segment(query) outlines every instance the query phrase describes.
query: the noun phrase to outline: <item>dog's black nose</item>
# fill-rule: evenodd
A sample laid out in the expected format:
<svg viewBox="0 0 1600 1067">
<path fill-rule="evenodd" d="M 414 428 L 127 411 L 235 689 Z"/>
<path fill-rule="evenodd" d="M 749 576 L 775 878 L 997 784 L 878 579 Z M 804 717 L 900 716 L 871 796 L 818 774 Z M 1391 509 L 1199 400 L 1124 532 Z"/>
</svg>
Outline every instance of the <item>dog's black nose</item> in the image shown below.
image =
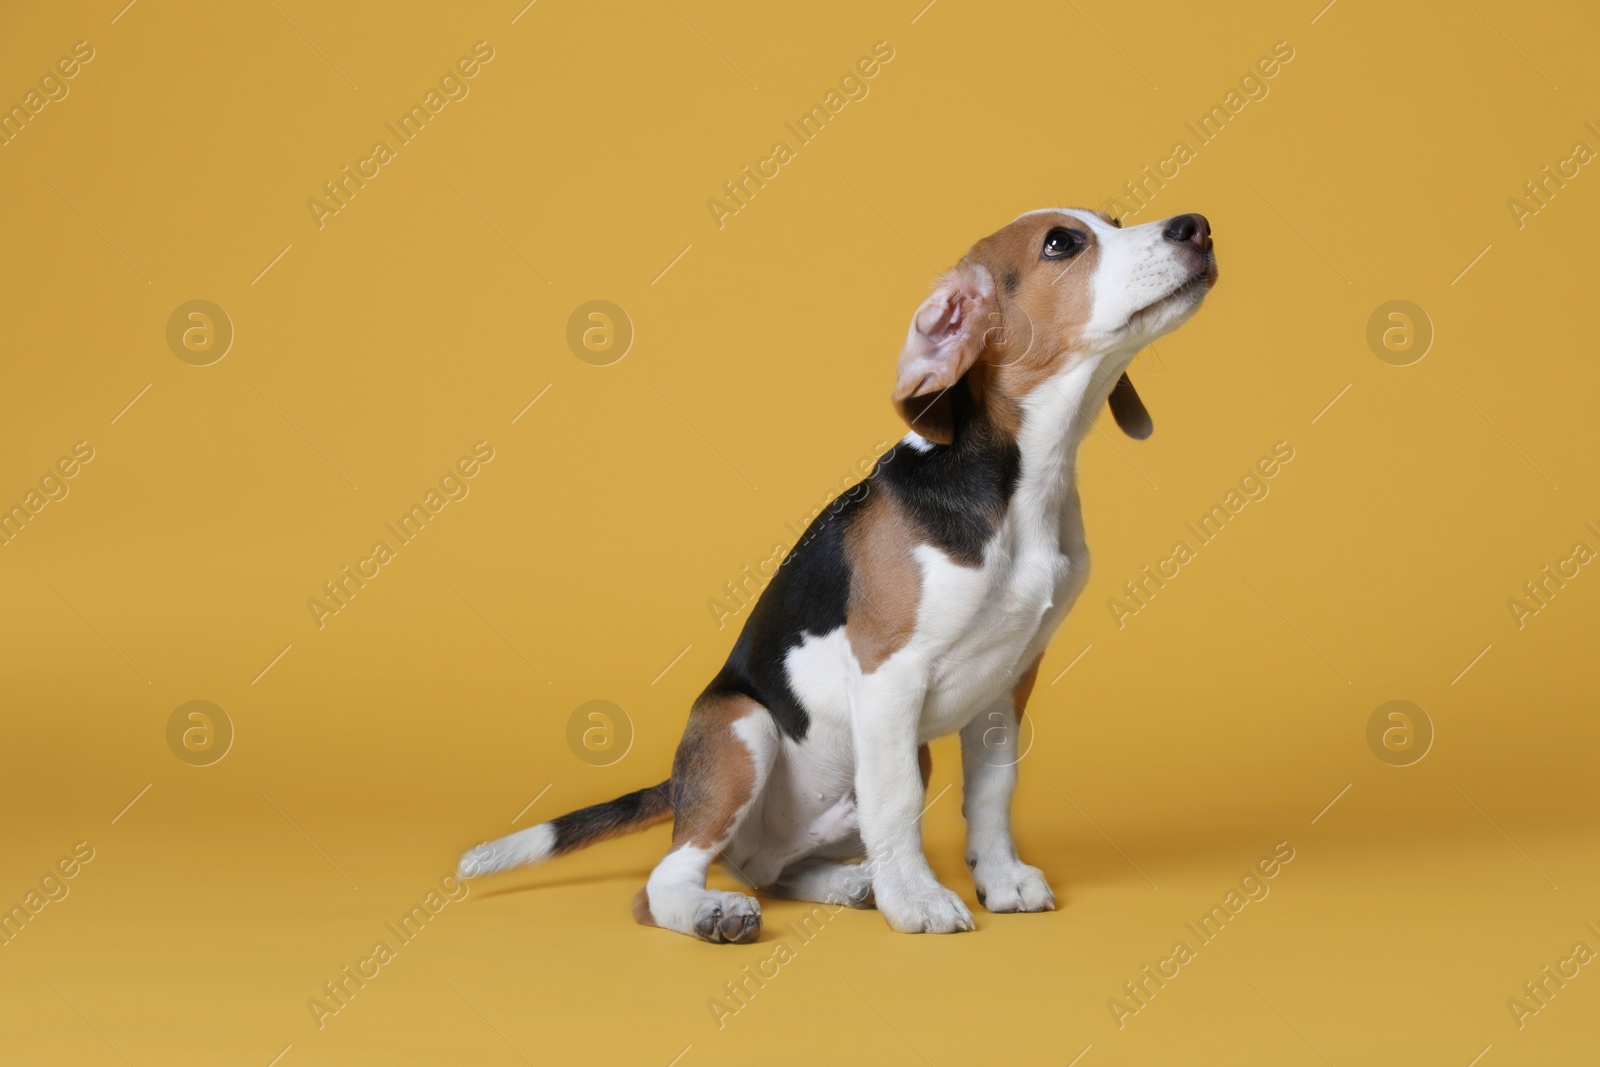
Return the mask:
<svg viewBox="0 0 1600 1067">
<path fill-rule="evenodd" d="M 1209 223 L 1204 216 L 1197 214 L 1182 214 L 1170 219 L 1163 235 L 1168 240 L 1179 243 L 1191 243 L 1204 253 L 1212 248 Z"/>
</svg>

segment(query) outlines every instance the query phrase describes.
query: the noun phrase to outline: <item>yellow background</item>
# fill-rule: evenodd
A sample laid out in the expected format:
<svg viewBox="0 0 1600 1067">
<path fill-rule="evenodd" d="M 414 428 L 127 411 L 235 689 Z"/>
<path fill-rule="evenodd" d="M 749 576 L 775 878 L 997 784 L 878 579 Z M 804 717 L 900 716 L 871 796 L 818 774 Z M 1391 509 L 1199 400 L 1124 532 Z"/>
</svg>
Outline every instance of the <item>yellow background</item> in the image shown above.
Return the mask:
<svg viewBox="0 0 1600 1067">
<path fill-rule="evenodd" d="M 1182 1063 L 1570 1064 L 1600 1040 L 1600 966 L 1590 964 L 1519 1031 L 1505 1003 L 1600 924 L 1595 641 L 1600 575 L 1591 563 L 1520 630 L 1506 602 L 1600 523 L 1593 429 L 1596 177 L 1587 166 L 1519 229 L 1506 202 L 1600 123 L 1593 55 L 1600 18 L 1586 4 L 1245 2 L 1201 15 L 1191 4 L 824 3 L 781 10 L 695 0 L 468 5 L 11 4 L 0 18 L 0 102 L 16 102 L 80 39 L 96 56 L 1 154 L 0 504 L 17 503 L 77 440 L 96 456 L 0 555 L 4 832 L 0 900 L 9 909 L 79 840 L 96 855 L 0 954 L 4 1059 L 15 1063 L 310 1064 Z M 667 841 L 665 828 L 472 888 L 319 1030 L 306 1004 L 478 841 L 662 779 L 692 699 L 733 641 L 706 603 L 771 552 L 859 460 L 902 432 L 886 400 L 902 330 L 935 271 L 1024 209 L 1100 203 L 1160 158 L 1280 40 L 1295 56 L 1135 220 L 1200 210 L 1214 227 L 1223 278 L 1197 318 L 1132 369 L 1158 429 L 1140 444 L 1102 423 L 1079 457 L 1095 577 L 1045 658 L 1015 812 L 1022 852 L 1052 878 L 1061 910 L 1042 916 L 978 916 L 978 932 L 944 939 L 894 936 L 874 913 L 843 913 L 805 945 L 783 930 L 809 908 L 769 901 L 761 944 L 719 948 L 633 925 L 627 903 Z M 1105 604 L 1280 440 L 1296 450 L 1271 487 L 1121 630 Z M 1120 1030 L 1107 1003 L 1280 840 L 1297 850 L 1272 887 Z M 481 439 L 496 450 L 470 488 L 319 631 L 305 605 Z M 480 40 L 495 50 L 469 86 L 320 230 L 306 204 Z M 721 230 L 705 204 L 881 40 L 895 58 Z M 958 759 L 939 744 L 925 832 L 935 869 L 975 905 L 961 860 Z M 1438 735 L 1421 763 L 1390 767 L 1367 748 L 1367 718 L 1392 698 L 1421 705 Z M 567 349 L 568 315 L 595 298 L 624 307 L 636 334 L 625 359 L 597 368 Z M 220 763 L 190 767 L 167 747 L 168 717 L 194 698 L 221 705 L 237 734 Z M 1367 347 L 1368 316 L 1394 298 L 1425 308 L 1436 337 L 1420 363 L 1388 366 Z M 168 316 L 194 298 L 222 306 L 236 335 L 220 363 L 192 367 L 167 348 Z M 593 698 L 625 708 L 635 740 L 615 765 L 593 768 L 567 747 L 568 716 Z M 797 957 L 719 1028 L 707 1004 L 782 939 Z"/>
</svg>

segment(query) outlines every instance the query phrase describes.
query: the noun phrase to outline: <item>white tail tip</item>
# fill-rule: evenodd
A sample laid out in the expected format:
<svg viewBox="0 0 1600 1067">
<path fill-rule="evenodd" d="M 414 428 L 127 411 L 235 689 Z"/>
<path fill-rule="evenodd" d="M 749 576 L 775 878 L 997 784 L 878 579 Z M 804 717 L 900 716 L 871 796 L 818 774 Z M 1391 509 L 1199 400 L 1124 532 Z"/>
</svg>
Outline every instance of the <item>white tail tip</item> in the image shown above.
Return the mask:
<svg viewBox="0 0 1600 1067">
<path fill-rule="evenodd" d="M 539 863 L 550 857 L 555 845 L 555 831 L 549 823 L 544 823 L 474 847 L 462 856 L 458 866 L 458 877 L 470 878 Z"/>
</svg>

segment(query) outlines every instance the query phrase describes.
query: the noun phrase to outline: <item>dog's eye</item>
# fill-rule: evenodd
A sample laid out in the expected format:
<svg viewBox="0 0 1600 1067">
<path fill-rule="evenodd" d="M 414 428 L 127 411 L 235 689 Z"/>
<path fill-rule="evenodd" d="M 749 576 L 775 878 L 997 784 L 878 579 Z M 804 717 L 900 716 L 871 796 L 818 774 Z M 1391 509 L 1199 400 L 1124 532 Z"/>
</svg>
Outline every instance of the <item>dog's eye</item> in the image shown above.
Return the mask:
<svg viewBox="0 0 1600 1067">
<path fill-rule="evenodd" d="M 1043 257 L 1049 259 L 1060 259 L 1068 257 L 1080 251 L 1084 245 L 1084 236 L 1081 232 L 1058 227 L 1049 231 L 1045 238 L 1042 251 Z"/>
</svg>

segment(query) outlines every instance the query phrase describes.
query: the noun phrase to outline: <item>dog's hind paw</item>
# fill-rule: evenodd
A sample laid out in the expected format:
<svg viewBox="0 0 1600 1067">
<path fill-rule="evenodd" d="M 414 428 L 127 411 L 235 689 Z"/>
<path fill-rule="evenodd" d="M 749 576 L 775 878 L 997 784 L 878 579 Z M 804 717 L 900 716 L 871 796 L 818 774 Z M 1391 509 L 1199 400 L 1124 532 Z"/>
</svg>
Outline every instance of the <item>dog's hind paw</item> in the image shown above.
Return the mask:
<svg viewBox="0 0 1600 1067">
<path fill-rule="evenodd" d="M 694 913 L 693 928 L 696 936 L 713 943 L 746 943 L 758 940 L 761 932 L 761 917 L 759 904 L 753 897 L 731 892 L 707 891 Z"/>
</svg>

